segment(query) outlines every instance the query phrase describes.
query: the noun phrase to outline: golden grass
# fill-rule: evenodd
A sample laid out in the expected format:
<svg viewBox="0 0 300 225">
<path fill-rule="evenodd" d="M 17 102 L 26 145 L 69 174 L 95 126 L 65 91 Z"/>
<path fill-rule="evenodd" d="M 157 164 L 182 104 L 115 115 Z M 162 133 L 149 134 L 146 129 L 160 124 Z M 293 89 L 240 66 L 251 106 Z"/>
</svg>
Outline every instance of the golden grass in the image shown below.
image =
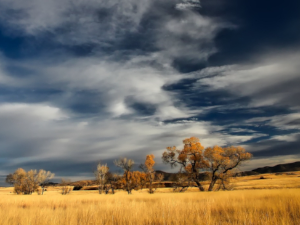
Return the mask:
<svg viewBox="0 0 300 225">
<path fill-rule="evenodd" d="M 62 196 L 57 189 L 51 188 L 42 196 L 35 194 L 28 196 L 13 195 L 12 188 L 0 188 L 0 224 L 7 225 L 52 225 L 57 224 L 61 225 L 110 224 L 123 225 L 148 224 L 175 225 L 190 224 L 205 225 L 216 224 L 233 225 L 237 224 L 252 225 L 300 225 L 300 189 L 292 187 L 300 187 L 300 181 L 299 172 L 294 175 L 283 175 L 265 174 L 264 177 L 269 179 L 260 180 L 258 176 L 241 177 L 233 180 L 236 189 L 245 189 L 243 190 L 211 192 L 200 192 L 195 188 L 191 188 L 185 193 L 174 193 L 169 189 L 158 189 L 154 195 L 150 195 L 145 190 L 135 191 L 130 195 L 123 191 L 119 191 L 114 195 L 100 195 L 95 191 L 73 191 L 70 195 Z M 254 190 L 244 190 L 250 188 Z"/>
<path fill-rule="evenodd" d="M 82 225 L 87 224 L 179 224 L 247 224 L 252 225 L 269 224 L 296 225 L 300 224 L 300 193 L 299 189 L 279 190 L 243 190 L 233 191 L 204 193 L 198 192 L 176 193 L 157 193 L 153 195 L 148 194 L 144 191 L 136 192 L 129 196 L 124 192 L 118 192 L 114 195 L 100 195 L 95 191 L 85 191 L 73 192 L 68 196 L 63 196 L 55 191 L 48 192 L 43 196 L 34 195 L 30 196 L 21 196 L 9 194 L 2 194 L 0 200 L 0 224 L 10 225 L 19 224 L 25 225 L 58 224 Z"/>
</svg>

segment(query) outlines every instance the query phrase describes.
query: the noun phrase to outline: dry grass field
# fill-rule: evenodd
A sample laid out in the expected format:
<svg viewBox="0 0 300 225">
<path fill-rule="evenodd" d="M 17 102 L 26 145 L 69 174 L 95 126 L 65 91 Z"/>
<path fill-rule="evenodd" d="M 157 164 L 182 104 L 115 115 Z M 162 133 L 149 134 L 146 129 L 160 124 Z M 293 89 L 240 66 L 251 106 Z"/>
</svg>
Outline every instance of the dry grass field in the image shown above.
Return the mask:
<svg viewBox="0 0 300 225">
<path fill-rule="evenodd" d="M 300 225 L 300 174 L 296 172 L 292 175 L 279 175 L 269 174 L 263 175 L 266 179 L 259 179 L 261 176 L 252 176 L 236 178 L 233 181 L 236 191 L 199 192 L 194 187 L 183 193 L 173 193 L 170 188 L 160 189 L 153 195 L 148 194 L 146 190 L 134 191 L 132 195 L 128 195 L 123 191 L 119 191 L 114 195 L 100 195 L 95 191 L 73 191 L 70 195 L 62 196 L 57 189 L 48 190 L 43 196 L 34 194 L 30 196 L 23 196 L 12 194 L 12 188 L 0 188 L 0 224 L 15 225 L 67 224 L 73 225 L 94 224 L 160 224 L 164 225 L 171 224 L 206 224 L 235 224 L 272 225 L 276 224 L 289 225 Z"/>
</svg>

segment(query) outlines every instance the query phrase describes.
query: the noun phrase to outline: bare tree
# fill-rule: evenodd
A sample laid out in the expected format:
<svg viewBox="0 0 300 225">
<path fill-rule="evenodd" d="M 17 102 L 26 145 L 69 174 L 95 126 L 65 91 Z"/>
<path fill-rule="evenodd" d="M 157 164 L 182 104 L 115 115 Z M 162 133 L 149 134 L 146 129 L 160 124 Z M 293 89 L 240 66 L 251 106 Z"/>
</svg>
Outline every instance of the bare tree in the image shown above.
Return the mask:
<svg viewBox="0 0 300 225">
<path fill-rule="evenodd" d="M 61 181 L 60 185 L 61 187 L 61 193 L 62 195 L 66 195 L 70 193 L 72 191 L 72 187 L 70 187 L 70 182 L 72 182 L 68 179 L 66 179 L 62 178 Z"/>
<path fill-rule="evenodd" d="M 134 161 L 131 159 L 124 158 L 120 158 L 120 159 L 114 161 L 114 163 L 116 166 L 121 168 L 124 172 L 124 176 L 126 184 L 125 183 L 126 188 L 125 188 L 129 195 L 130 194 L 131 194 L 132 187 L 131 186 L 132 181 L 133 177 L 131 172 L 133 168 L 134 164 Z"/>
<path fill-rule="evenodd" d="M 40 185 L 42 188 L 42 195 L 44 194 L 45 188 L 49 183 L 49 182 L 55 175 L 56 174 L 49 172 L 51 171 L 40 170 L 38 174 L 38 175 L 40 178 Z"/>
<path fill-rule="evenodd" d="M 103 191 L 106 183 L 107 181 L 107 174 L 109 170 L 109 167 L 108 169 L 107 164 L 103 165 L 99 163 L 97 166 L 97 170 L 94 172 L 96 179 L 97 182 L 99 186 L 98 187 L 99 194 L 102 194 Z"/>
</svg>

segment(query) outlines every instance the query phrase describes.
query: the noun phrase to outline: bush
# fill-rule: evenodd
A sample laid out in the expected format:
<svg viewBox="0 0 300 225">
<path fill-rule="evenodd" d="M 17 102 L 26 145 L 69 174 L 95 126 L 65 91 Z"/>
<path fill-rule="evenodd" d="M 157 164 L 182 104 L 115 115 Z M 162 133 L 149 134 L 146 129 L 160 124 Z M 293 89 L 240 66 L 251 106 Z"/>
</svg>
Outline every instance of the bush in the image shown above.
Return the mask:
<svg viewBox="0 0 300 225">
<path fill-rule="evenodd" d="M 74 186 L 73 190 L 75 191 L 80 190 L 84 187 L 82 186 Z"/>
</svg>

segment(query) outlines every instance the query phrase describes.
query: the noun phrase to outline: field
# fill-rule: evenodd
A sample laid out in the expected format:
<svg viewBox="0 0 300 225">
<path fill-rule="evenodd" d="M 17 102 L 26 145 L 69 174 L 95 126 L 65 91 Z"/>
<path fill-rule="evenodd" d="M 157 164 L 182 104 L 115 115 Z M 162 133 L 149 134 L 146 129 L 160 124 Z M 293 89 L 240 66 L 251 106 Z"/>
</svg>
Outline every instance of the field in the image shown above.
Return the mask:
<svg viewBox="0 0 300 225">
<path fill-rule="evenodd" d="M 20 196 L 12 194 L 12 188 L 0 188 L 0 224 L 14 225 L 68 224 L 72 225 L 81 224 L 172 224 L 243 224 L 255 225 L 266 224 L 300 225 L 300 173 L 294 173 L 290 175 L 277 175 L 269 174 L 263 175 L 266 179 L 259 179 L 261 176 L 252 176 L 237 178 L 233 180 L 234 185 L 236 190 L 231 191 L 205 192 L 199 192 L 194 187 L 183 193 L 174 193 L 168 188 L 160 189 L 153 195 L 148 194 L 146 190 L 134 191 L 132 195 L 128 195 L 123 191 L 119 191 L 114 195 L 100 195 L 95 191 L 73 191 L 70 195 L 62 196 L 57 189 L 50 189 L 43 196 L 34 194 L 30 196 Z"/>
</svg>

